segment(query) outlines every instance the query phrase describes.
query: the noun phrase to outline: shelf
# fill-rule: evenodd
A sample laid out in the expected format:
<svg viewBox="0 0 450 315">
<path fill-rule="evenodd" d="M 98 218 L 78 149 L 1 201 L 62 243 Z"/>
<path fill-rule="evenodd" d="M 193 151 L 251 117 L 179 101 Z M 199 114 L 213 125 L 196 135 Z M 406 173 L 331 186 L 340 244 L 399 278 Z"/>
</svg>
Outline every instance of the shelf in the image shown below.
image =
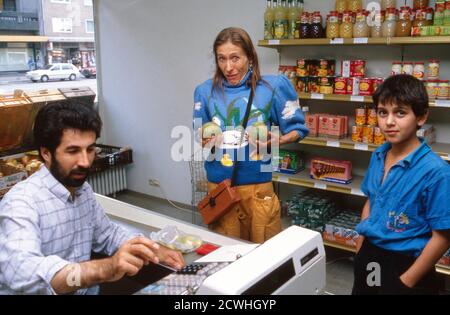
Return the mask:
<svg viewBox="0 0 450 315">
<path fill-rule="evenodd" d="M 322 137 L 305 137 L 299 144 L 330 147 L 346 149 L 360 151 L 366 151 L 371 152 L 375 151 L 378 147 L 377 145 L 373 144 L 357 143 L 352 141 L 351 138 L 339 139 L 328 138 Z M 450 144 L 442 143 L 435 143 L 431 145 L 432 150 L 441 157 L 444 161 L 450 161 Z"/>
<path fill-rule="evenodd" d="M 273 182 L 286 183 L 309 188 L 313 188 L 330 191 L 351 195 L 360 196 L 365 196 L 360 189 L 361 184 L 364 178 L 360 176 L 354 176 L 352 183 L 348 184 L 349 185 L 343 184 L 335 183 L 318 180 L 311 179 L 309 174 L 310 170 L 305 170 L 293 175 L 287 174 L 283 174 L 275 172 L 273 174 Z"/>
<path fill-rule="evenodd" d="M 298 95 L 299 99 L 304 100 L 314 100 L 337 101 L 346 102 L 369 103 L 373 103 L 372 96 L 356 96 L 348 95 L 330 94 L 308 93 L 303 92 L 299 92 Z M 432 100 L 429 104 L 430 107 L 443 108 L 450 108 L 450 100 Z"/>
<path fill-rule="evenodd" d="M 442 44 L 450 44 L 450 36 L 431 36 L 429 37 L 399 37 L 377 38 L 357 38 L 345 39 L 341 38 L 329 39 L 325 38 L 315 39 L 295 39 L 273 40 L 262 40 L 258 41 L 258 46 L 272 48 L 276 48 L 284 46 L 304 46 L 347 45 L 419 45 Z"/>
<path fill-rule="evenodd" d="M 341 244 L 335 243 L 328 241 L 324 240 L 323 242 L 325 246 L 326 246 L 339 249 L 350 252 L 356 253 L 356 248 L 348 246 L 343 245 Z"/>
</svg>

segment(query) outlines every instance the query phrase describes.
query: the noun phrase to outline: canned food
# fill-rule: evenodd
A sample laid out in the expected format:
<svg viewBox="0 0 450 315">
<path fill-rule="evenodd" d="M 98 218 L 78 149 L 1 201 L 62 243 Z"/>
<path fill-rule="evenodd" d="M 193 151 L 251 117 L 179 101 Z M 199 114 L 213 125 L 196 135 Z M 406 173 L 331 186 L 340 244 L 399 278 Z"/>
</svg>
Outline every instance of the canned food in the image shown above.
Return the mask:
<svg viewBox="0 0 450 315">
<path fill-rule="evenodd" d="M 305 77 L 309 75 L 308 68 L 307 60 L 303 59 L 298 59 L 297 62 L 297 76 L 300 77 Z"/>
<path fill-rule="evenodd" d="M 365 77 L 365 66 L 366 62 L 363 60 L 354 60 L 352 61 L 351 62 L 351 77 Z"/>
<path fill-rule="evenodd" d="M 449 80 L 442 80 L 438 85 L 438 90 L 437 99 L 443 100 L 447 100 L 449 97 Z"/>
<path fill-rule="evenodd" d="M 367 126 L 363 126 L 363 137 L 362 142 L 365 143 L 369 144 L 374 143 L 374 128 L 375 127 L 366 125 Z"/>
<path fill-rule="evenodd" d="M 333 94 L 333 88 L 335 79 L 334 77 L 328 76 L 329 77 L 324 77 L 320 78 L 320 93 L 323 94 Z"/>
<path fill-rule="evenodd" d="M 355 121 L 356 125 L 361 126 L 366 125 L 367 114 L 366 109 L 365 107 L 360 107 L 356 109 Z"/>
<path fill-rule="evenodd" d="M 359 95 L 359 88 L 360 80 L 361 79 L 352 77 L 347 79 L 347 94 L 350 95 Z"/>
<path fill-rule="evenodd" d="M 347 94 L 347 78 L 341 77 L 335 79 L 334 92 L 336 94 Z"/>
<path fill-rule="evenodd" d="M 413 75 L 414 67 L 413 68 L 413 63 L 411 62 L 404 62 L 402 68 L 402 74 Z"/>
<path fill-rule="evenodd" d="M 320 77 L 314 76 L 310 76 L 308 82 L 308 89 L 309 93 L 320 93 Z"/>
<path fill-rule="evenodd" d="M 396 62 L 393 62 L 391 70 L 391 75 L 398 75 L 402 73 L 402 62 L 398 61 L 394 61 Z"/>
<path fill-rule="evenodd" d="M 372 126 L 377 126 L 377 114 L 376 109 L 372 107 L 367 110 L 367 125 Z"/>
<path fill-rule="evenodd" d="M 385 141 L 385 138 L 379 127 L 375 127 L 374 130 L 374 144 L 380 146 L 378 145 L 382 145 Z"/>
<path fill-rule="evenodd" d="M 297 91 L 300 92 L 307 92 L 309 91 L 308 88 L 309 77 L 305 76 L 307 77 L 297 77 Z"/>
<path fill-rule="evenodd" d="M 359 126 L 357 125 L 352 127 L 352 141 L 357 142 L 362 142 L 363 132 L 363 126 Z"/>
<path fill-rule="evenodd" d="M 318 76 L 318 74 L 319 60 L 306 60 L 307 67 L 309 76 Z"/>
<path fill-rule="evenodd" d="M 329 67 L 328 60 L 322 59 L 320 60 L 319 61 L 319 66 L 317 72 L 317 76 L 322 77 L 326 77 L 328 74 L 328 69 Z"/>
<path fill-rule="evenodd" d="M 361 80 L 360 78 L 359 91 L 359 95 L 364 96 L 371 96 L 373 93 L 373 83 L 372 79 L 368 78 L 362 78 Z"/>
<path fill-rule="evenodd" d="M 373 92 L 375 92 L 378 88 L 384 81 L 384 78 L 374 78 L 372 79 L 373 87 Z"/>
<path fill-rule="evenodd" d="M 439 93 L 439 84 L 440 82 L 436 80 L 430 80 L 426 82 L 426 87 L 428 95 L 430 99 L 436 99 Z"/>
</svg>

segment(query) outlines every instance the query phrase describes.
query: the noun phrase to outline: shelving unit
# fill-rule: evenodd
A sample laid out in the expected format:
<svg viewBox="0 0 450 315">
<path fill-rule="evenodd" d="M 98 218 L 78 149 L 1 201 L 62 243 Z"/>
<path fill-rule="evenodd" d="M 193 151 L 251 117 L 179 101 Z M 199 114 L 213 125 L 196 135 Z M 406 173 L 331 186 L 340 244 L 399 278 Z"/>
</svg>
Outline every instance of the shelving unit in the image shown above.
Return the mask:
<svg viewBox="0 0 450 315">
<path fill-rule="evenodd" d="M 450 44 L 450 36 L 430 36 L 428 37 L 398 37 L 376 38 L 352 38 L 346 39 L 342 38 L 326 39 L 328 38 L 312 39 L 297 39 L 275 40 L 259 40 L 258 45 L 262 47 L 275 48 L 283 46 L 316 46 L 339 45 L 418 45 Z"/>
<path fill-rule="evenodd" d="M 341 95 L 337 94 L 328 94 L 310 93 L 298 92 L 299 99 L 304 100 L 317 100 L 332 101 L 349 102 L 366 103 L 370 104 L 373 103 L 372 97 L 364 96 Z M 439 108 L 450 108 L 450 100 L 432 100 L 428 105 L 432 108 L 434 107 Z"/>
<path fill-rule="evenodd" d="M 372 152 L 376 150 L 378 146 L 374 144 L 369 144 L 353 142 L 350 138 L 341 139 L 337 139 L 320 137 L 307 137 L 298 143 L 305 145 L 309 145 L 329 147 L 360 151 L 367 151 Z M 435 153 L 439 155 L 442 159 L 446 161 L 450 161 L 450 144 L 444 143 L 435 143 L 431 145 L 431 147 Z"/>
<path fill-rule="evenodd" d="M 330 39 L 323 38 L 317 39 L 260 40 L 257 44 L 261 47 L 277 49 L 280 54 L 282 47 L 305 46 L 360 46 L 391 46 L 396 45 L 402 47 L 402 60 L 403 56 L 404 46 L 411 45 L 446 45 L 450 44 L 450 36 L 437 36 L 433 37 L 369 38 L 344 39 L 340 38 Z M 294 175 L 274 173 L 273 178 L 274 182 L 341 193 L 360 197 L 364 195 L 360 189 L 363 177 L 359 176 L 354 176 L 354 180 L 348 185 L 327 182 L 311 179 L 309 175 L 309 169 Z M 298 144 L 325 147 L 333 149 L 337 148 L 358 151 L 364 151 L 371 152 L 375 151 L 378 146 L 371 144 L 355 143 L 350 138 L 342 139 L 336 139 L 320 137 L 307 137 Z M 329 95 L 313 93 L 298 93 L 299 100 L 309 100 L 339 102 L 350 104 L 355 103 L 365 103 L 369 104 L 373 103 L 372 97 L 362 96 L 341 95 L 333 94 Z M 436 143 L 431 146 L 434 152 L 438 154 L 444 161 L 450 161 L 450 144 L 446 143 Z M 450 100 L 430 100 L 429 108 L 450 108 Z M 324 240 L 324 245 L 335 248 L 355 253 L 355 248 L 341 244 Z M 441 274 L 450 275 L 450 266 L 436 265 L 436 271 Z"/>
</svg>

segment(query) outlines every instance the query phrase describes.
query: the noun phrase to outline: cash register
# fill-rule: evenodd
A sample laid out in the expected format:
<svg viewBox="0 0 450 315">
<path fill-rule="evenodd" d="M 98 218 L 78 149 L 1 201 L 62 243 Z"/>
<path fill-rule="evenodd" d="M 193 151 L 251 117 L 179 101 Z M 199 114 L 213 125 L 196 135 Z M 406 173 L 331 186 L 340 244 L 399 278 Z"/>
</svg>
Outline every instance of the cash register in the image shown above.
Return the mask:
<svg viewBox="0 0 450 315">
<path fill-rule="evenodd" d="M 194 262 L 177 272 L 170 272 L 161 279 L 139 290 L 135 294 L 162 295 L 246 295 L 297 294 L 319 294 L 325 286 L 325 253 L 321 235 L 317 232 L 296 226 L 292 226 L 241 257 L 235 257 L 234 261 L 208 260 L 208 255 L 214 255 L 214 251 L 203 258 L 198 262 Z"/>
</svg>

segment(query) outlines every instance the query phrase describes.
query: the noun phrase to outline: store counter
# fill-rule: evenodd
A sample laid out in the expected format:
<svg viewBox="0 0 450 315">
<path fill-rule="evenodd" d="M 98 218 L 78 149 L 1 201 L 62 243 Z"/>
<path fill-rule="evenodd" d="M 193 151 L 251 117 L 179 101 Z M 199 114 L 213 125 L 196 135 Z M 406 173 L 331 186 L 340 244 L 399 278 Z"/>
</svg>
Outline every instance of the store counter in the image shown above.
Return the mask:
<svg viewBox="0 0 450 315">
<path fill-rule="evenodd" d="M 95 195 L 109 217 L 118 224 L 131 231 L 141 233 L 148 236 L 153 231 L 159 230 L 169 225 L 176 226 L 179 231 L 200 237 L 205 242 L 215 244 L 223 247 L 205 256 L 200 256 L 192 252 L 184 256 L 188 268 L 181 273 L 177 273 L 170 269 L 160 265 L 151 264 L 147 266 L 135 277 L 126 277 L 117 283 L 101 285 L 101 294 L 139 294 L 162 295 L 193 294 L 206 295 L 210 294 L 225 295 L 314 294 L 319 294 L 325 286 L 325 253 L 321 235 L 316 232 L 295 226 L 288 228 L 262 245 L 253 244 L 240 240 L 214 233 L 202 227 L 187 223 L 106 197 Z M 244 253 L 234 255 L 237 248 Z M 232 255 L 230 260 L 230 251 Z"/>
</svg>

